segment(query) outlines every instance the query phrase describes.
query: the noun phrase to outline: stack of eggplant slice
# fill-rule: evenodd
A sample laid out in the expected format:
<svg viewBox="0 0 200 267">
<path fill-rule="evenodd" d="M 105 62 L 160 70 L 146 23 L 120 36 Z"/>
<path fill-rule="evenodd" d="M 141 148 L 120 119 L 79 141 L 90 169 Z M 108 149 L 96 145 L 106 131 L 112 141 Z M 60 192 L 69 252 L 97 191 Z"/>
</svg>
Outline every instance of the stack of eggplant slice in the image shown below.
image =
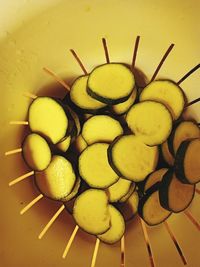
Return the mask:
<svg viewBox="0 0 200 267">
<path fill-rule="evenodd" d="M 193 199 L 195 191 L 195 184 L 200 181 L 200 131 L 198 125 L 195 121 L 184 121 L 181 116 L 186 105 L 186 98 L 181 88 L 173 82 L 168 80 L 156 80 L 147 85 L 139 94 L 133 73 L 127 65 L 119 63 L 109 63 L 95 67 L 89 75 L 78 77 L 71 86 L 71 90 L 64 100 L 55 99 L 50 97 L 37 97 L 30 106 L 28 116 L 29 124 L 31 133 L 26 137 L 23 143 L 23 156 L 29 167 L 35 171 L 35 184 L 42 194 L 51 199 L 64 202 L 66 208 L 73 216 L 77 225 L 85 231 L 96 236 L 105 243 L 112 244 L 120 240 L 125 233 L 125 223 L 131 219 L 137 214 L 149 225 L 156 225 L 164 221 L 174 212 L 180 212 L 187 208 Z"/>
</svg>

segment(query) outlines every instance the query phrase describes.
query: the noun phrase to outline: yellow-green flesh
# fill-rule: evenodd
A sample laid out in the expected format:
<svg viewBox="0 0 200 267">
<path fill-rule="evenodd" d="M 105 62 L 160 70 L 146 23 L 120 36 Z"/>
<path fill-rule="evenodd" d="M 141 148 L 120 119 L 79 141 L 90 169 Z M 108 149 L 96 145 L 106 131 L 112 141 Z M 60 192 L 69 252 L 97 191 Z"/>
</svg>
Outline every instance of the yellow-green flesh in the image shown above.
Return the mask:
<svg viewBox="0 0 200 267">
<path fill-rule="evenodd" d="M 97 235 L 106 232 L 110 227 L 110 216 L 108 206 L 108 199 L 106 193 L 102 190 L 92 189 L 90 189 L 79 195 L 74 204 L 73 212 L 73 216 L 76 222 L 82 229 L 91 234 Z"/>
<path fill-rule="evenodd" d="M 194 193 L 194 185 L 186 184 L 183 183 L 178 180 L 174 174 L 173 177 L 169 186 L 168 191 L 168 203 L 169 209 L 173 211 L 174 212 L 179 212 L 185 209 L 191 201 L 193 197 Z"/>
<path fill-rule="evenodd" d="M 39 171 L 41 171 L 47 168 L 51 161 L 51 151 L 48 144 L 44 138 L 37 134 L 33 133 L 28 135 L 23 143 L 22 152 L 23 152 L 23 156 L 26 162 L 29 166 L 31 168 L 34 170 Z"/>
<path fill-rule="evenodd" d="M 87 86 L 88 76 L 82 76 L 77 79 L 72 86 L 71 90 L 70 91 L 70 97 L 73 102 L 79 107 L 83 109 L 97 109 L 105 107 L 106 105 L 103 103 L 94 99 L 89 95 L 88 96 L 87 90 L 86 92 Z"/>
<path fill-rule="evenodd" d="M 107 150 L 109 145 L 105 143 L 95 143 L 95 144 L 88 146 L 82 153 L 79 158 L 79 172 L 81 176 L 91 187 L 98 188 L 106 188 L 115 183 L 119 178 L 118 176 L 109 165 L 107 154 Z"/>
<path fill-rule="evenodd" d="M 169 110 L 174 120 L 178 119 L 182 112 L 185 104 L 185 101 L 183 93 L 181 89 L 174 83 L 170 81 L 162 80 L 158 80 L 152 82 L 145 87 L 142 92 L 140 96 L 140 101 L 150 100 L 154 100 L 159 102 L 165 105 Z"/>
<path fill-rule="evenodd" d="M 71 143 L 71 136 L 68 136 L 61 140 L 59 143 L 57 143 L 56 147 L 63 152 L 66 152 L 68 149 Z"/>
<path fill-rule="evenodd" d="M 35 173 L 35 179 L 37 186 L 41 192 L 42 193 L 46 196 L 55 200 L 61 200 L 65 198 L 66 196 L 70 194 L 74 186 L 76 179 L 71 163 L 66 159 L 64 157 L 56 155 L 52 157 L 52 160 L 48 167 L 44 171 Z"/>
<path fill-rule="evenodd" d="M 125 224 L 124 219 L 120 212 L 114 207 L 111 205 L 108 206 L 111 221 L 111 225 L 109 230 L 104 233 L 105 234 L 98 235 L 98 238 L 102 241 L 106 243 L 111 244 L 118 242 L 122 237 L 124 235 L 125 229 Z"/>
<path fill-rule="evenodd" d="M 110 202 L 115 202 L 119 200 L 128 193 L 131 183 L 131 181 L 122 178 L 118 178 L 120 179 L 115 183 L 106 189 L 106 192 L 108 196 Z"/>
<path fill-rule="evenodd" d="M 194 139 L 189 145 L 186 151 L 186 152 L 183 164 L 184 168 L 184 172 L 187 179 L 193 183 L 199 182 L 200 178 L 200 139 Z"/>
<path fill-rule="evenodd" d="M 160 203 L 158 190 L 153 193 L 152 193 L 148 199 L 145 203 L 143 207 L 143 217 L 146 223 L 150 225 L 154 225 L 158 224 L 166 219 L 171 213 L 171 212 L 163 208 Z"/>
<path fill-rule="evenodd" d="M 28 119 L 30 128 L 32 132 L 35 132 L 40 134 L 44 136 L 50 140 L 53 144 L 55 144 L 61 140 L 65 135 L 68 127 L 68 119 L 65 112 L 63 108 L 58 102 L 53 99 L 49 97 L 37 97 L 32 103 L 30 106 Z"/>
<path fill-rule="evenodd" d="M 76 196 L 80 187 L 81 181 L 80 177 L 79 176 L 76 180 L 75 184 L 70 194 L 67 196 L 63 198 L 62 199 L 63 202 L 65 202 L 69 201 Z"/>
<path fill-rule="evenodd" d="M 168 147 L 168 143 L 166 140 L 161 146 L 162 151 L 162 155 L 163 155 L 165 161 L 171 166 L 173 166 L 174 162 L 174 158 L 170 152 Z"/>
<path fill-rule="evenodd" d="M 125 195 L 118 201 L 121 203 L 126 202 L 135 190 L 136 186 L 134 182 L 133 181 L 129 189 L 129 190 L 126 195 Z"/>
<path fill-rule="evenodd" d="M 167 108 L 162 104 L 157 102 L 151 101 L 145 101 L 140 103 L 133 105 L 127 114 L 126 119 L 128 125 L 134 134 L 140 137 L 142 141 L 148 145 L 157 145 L 163 143 L 168 137 L 171 131 L 172 127 L 172 118 Z"/>
<path fill-rule="evenodd" d="M 156 146 L 152 147 L 148 146 L 143 143 L 139 137 L 132 135 L 127 135 L 129 136 L 124 136 L 117 141 L 113 146 L 111 154 L 112 154 L 112 161 L 115 166 L 123 176 L 132 181 L 137 182 L 144 180 L 146 176 L 150 173 L 155 170 L 157 164 L 158 158 L 158 149 Z"/>
<path fill-rule="evenodd" d="M 89 145 L 97 142 L 111 142 L 118 136 L 122 134 L 123 134 L 123 129 L 119 122 L 109 116 L 105 115 L 97 115 L 88 119 L 84 124 L 82 130 L 82 135 L 85 140 Z"/>
<path fill-rule="evenodd" d="M 79 153 L 80 151 L 80 153 L 88 146 L 86 142 L 82 136 L 83 135 L 79 135 L 76 139 L 75 142 L 75 146 Z"/>
<path fill-rule="evenodd" d="M 184 121 L 176 128 L 174 137 L 173 142 L 173 148 L 175 153 L 176 153 L 179 147 L 182 142 L 188 139 L 196 138 L 200 138 L 200 130 L 197 124 L 196 124 L 191 121 Z"/>
<path fill-rule="evenodd" d="M 165 168 L 162 168 L 158 170 L 149 175 L 146 182 L 145 181 L 144 191 L 148 190 L 148 189 L 156 183 L 161 181 L 163 177 L 163 176 L 167 171 L 169 169 Z"/>
<path fill-rule="evenodd" d="M 88 87 L 96 94 L 104 98 L 113 99 L 115 100 L 121 98 L 125 97 L 130 95 L 135 85 L 135 82 L 133 74 L 125 65 L 117 63 L 109 63 L 111 64 L 106 64 L 99 66 L 93 70 L 89 77 L 88 82 Z"/>
<path fill-rule="evenodd" d="M 115 113 L 121 115 L 119 114 L 123 114 L 128 111 L 130 107 L 134 104 L 137 94 L 137 90 L 135 87 L 132 93 L 129 98 L 125 101 L 119 104 L 113 105 L 112 108 Z"/>
</svg>

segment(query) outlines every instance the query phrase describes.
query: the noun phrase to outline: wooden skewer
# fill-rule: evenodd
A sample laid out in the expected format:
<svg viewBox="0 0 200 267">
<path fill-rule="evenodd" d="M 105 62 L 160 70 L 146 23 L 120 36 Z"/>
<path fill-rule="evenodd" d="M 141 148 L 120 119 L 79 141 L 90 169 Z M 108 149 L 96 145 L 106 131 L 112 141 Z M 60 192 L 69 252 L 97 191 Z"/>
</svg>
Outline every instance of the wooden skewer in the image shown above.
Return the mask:
<svg viewBox="0 0 200 267">
<path fill-rule="evenodd" d="M 200 101 L 200 98 L 198 98 L 188 103 L 185 108 L 186 108 Z"/>
<path fill-rule="evenodd" d="M 138 48 L 139 46 L 140 36 L 137 36 L 135 41 L 133 53 L 132 64 L 131 66 L 132 70 L 133 71 L 135 67 L 135 65 L 137 54 Z"/>
<path fill-rule="evenodd" d="M 27 173 L 21 176 L 20 176 L 17 178 L 13 180 L 9 183 L 9 186 L 11 186 L 29 177 L 33 175 L 34 173 L 34 171 L 31 171 Z"/>
<path fill-rule="evenodd" d="M 166 59 L 173 48 L 174 46 L 174 44 L 171 44 L 163 56 L 154 73 L 150 81 L 151 82 L 155 79 L 158 73 Z"/>
<path fill-rule="evenodd" d="M 78 63 L 82 70 L 85 75 L 89 74 L 88 73 L 82 62 L 75 51 L 72 49 L 70 49 L 70 51 Z"/>
<path fill-rule="evenodd" d="M 107 64 L 108 63 L 110 63 L 109 54 L 106 40 L 105 38 L 102 38 L 102 41 L 105 54 Z"/>
<path fill-rule="evenodd" d="M 125 240 L 124 235 L 121 239 L 121 267 L 125 267 Z"/>
<path fill-rule="evenodd" d="M 46 225 L 39 235 L 38 238 L 41 239 L 53 223 L 61 213 L 64 209 L 65 207 L 66 206 L 62 205 L 50 220 Z"/>
<path fill-rule="evenodd" d="M 27 92 L 25 92 L 24 91 L 23 96 L 33 99 L 36 99 L 37 97 L 37 95 Z"/>
<path fill-rule="evenodd" d="M 66 89 L 67 89 L 68 93 L 70 91 L 70 87 L 64 80 L 60 78 L 53 72 L 49 69 L 45 67 L 44 66 L 43 70 L 52 77 Z"/>
<path fill-rule="evenodd" d="M 91 267 L 95 267 L 96 263 L 97 256 L 100 243 L 100 239 L 97 238 L 96 241 L 94 250 L 92 258 Z"/>
<path fill-rule="evenodd" d="M 200 190 L 196 188 L 195 191 L 199 194 L 200 194 Z"/>
<path fill-rule="evenodd" d="M 164 223 L 164 225 L 172 240 L 176 248 L 178 253 L 182 260 L 184 265 L 188 264 L 187 263 L 186 258 L 185 258 L 181 249 L 173 233 L 170 228 L 169 224 L 168 224 L 166 220 Z"/>
<path fill-rule="evenodd" d="M 18 153 L 22 152 L 22 148 L 19 148 L 15 149 L 5 152 L 5 156 L 6 156 Z"/>
<path fill-rule="evenodd" d="M 35 204 L 41 199 L 43 198 L 43 195 L 41 194 L 39 195 L 34 199 L 20 211 L 21 216 L 22 215 L 27 211 Z"/>
<path fill-rule="evenodd" d="M 200 68 L 200 63 L 198 64 L 185 74 L 177 83 L 179 85 L 185 80 L 198 69 Z"/>
<path fill-rule="evenodd" d="M 73 241 L 79 228 L 79 227 L 80 226 L 76 225 L 69 240 L 63 253 L 62 257 L 64 260 L 67 255 Z"/>
<path fill-rule="evenodd" d="M 147 248 L 148 253 L 151 267 L 155 267 L 153 256 L 150 244 L 149 237 L 147 231 L 146 226 L 142 219 L 140 218 L 141 223 L 144 236 L 145 241 Z"/>
<path fill-rule="evenodd" d="M 28 121 L 10 121 L 10 125 L 28 125 L 29 124 Z"/>
<path fill-rule="evenodd" d="M 193 226 L 194 224 L 199 231 L 200 231 L 200 225 L 193 216 L 187 209 L 186 211 L 184 211 L 185 214 L 188 218 L 193 224 Z"/>
</svg>

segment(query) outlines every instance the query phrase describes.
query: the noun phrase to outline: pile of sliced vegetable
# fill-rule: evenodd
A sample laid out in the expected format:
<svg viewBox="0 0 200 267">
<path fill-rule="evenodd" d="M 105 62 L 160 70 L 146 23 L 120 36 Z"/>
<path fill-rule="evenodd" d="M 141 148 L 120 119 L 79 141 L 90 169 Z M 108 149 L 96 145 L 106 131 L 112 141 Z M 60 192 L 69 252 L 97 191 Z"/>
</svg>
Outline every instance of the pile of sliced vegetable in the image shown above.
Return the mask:
<svg viewBox="0 0 200 267">
<path fill-rule="evenodd" d="M 112 244 L 120 240 L 125 233 L 125 223 L 133 218 L 137 213 L 149 225 L 156 225 L 164 221 L 173 213 L 181 212 L 188 207 L 194 196 L 196 183 L 200 182 L 200 131 L 198 125 L 195 121 L 187 121 L 181 118 L 187 101 L 182 89 L 175 83 L 169 80 L 156 80 L 150 83 L 139 93 L 133 73 L 127 65 L 119 63 L 109 63 L 96 67 L 89 75 L 78 77 L 71 86 L 71 91 L 63 100 L 50 97 L 38 97 L 34 99 L 29 108 L 28 119 L 31 133 L 23 140 L 23 157 L 30 168 L 35 171 L 35 184 L 42 194 L 51 199 L 64 202 L 67 211 L 71 213 L 77 225 L 85 231 L 96 236 L 105 243 Z"/>
</svg>

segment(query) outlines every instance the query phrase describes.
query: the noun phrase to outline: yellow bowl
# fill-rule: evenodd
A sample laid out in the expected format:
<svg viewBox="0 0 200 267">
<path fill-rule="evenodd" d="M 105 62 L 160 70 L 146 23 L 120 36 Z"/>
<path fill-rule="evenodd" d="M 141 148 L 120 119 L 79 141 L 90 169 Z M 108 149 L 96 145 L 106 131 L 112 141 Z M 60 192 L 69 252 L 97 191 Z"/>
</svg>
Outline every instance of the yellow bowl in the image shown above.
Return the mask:
<svg viewBox="0 0 200 267">
<path fill-rule="evenodd" d="M 9 189 L 8 185 L 9 181 L 28 171 L 20 155 L 14 155 L 4 158 L 4 152 L 11 149 L 20 147 L 26 126 L 9 125 L 10 120 L 26 120 L 27 110 L 31 100 L 23 96 L 24 91 L 39 95 L 46 95 L 65 96 L 66 90 L 43 72 L 42 68 L 47 67 L 51 69 L 61 77 L 69 81 L 76 76 L 82 74 L 80 67 L 69 52 L 70 47 L 75 49 L 84 63 L 85 67 L 89 72 L 94 66 L 106 62 L 101 42 L 101 37 L 106 37 L 111 61 L 131 62 L 134 43 L 137 35 L 141 36 L 136 62 L 136 66 L 142 70 L 146 75 L 150 79 L 164 53 L 171 43 L 176 44 L 157 76 L 163 78 L 168 78 L 178 81 L 186 72 L 199 63 L 200 54 L 199 45 L 200 41 L 199 26 L 199 18 L 200 2 L 195 1 L 129 0 L 118 0 L 102 1 L 98 0 L 56 1 L 11 0 L 5 1 L 1 0 L 0 47 L 0 79 L 1 83 L 0 106 L 0 115 L 1 128 L 0 135 L 1 157 L 0 180 L 1 216 L 0 225 L 1 233 L 0 258 L 1 266 L 7 267 L 14 266 L 66 266 L 75 267 L 90 266 L 96 238 L 79 231 L 65 260 L 61 258 L 65 246 L 74 228 L 74 222 L 66 211 L 62 213 L 42 240 L 38 241 L 38 235 L 51 217 L 58 209 L 60 204 L 48 200 L 42 199 L 24 215 L 20 216 L 19 211 L 28 203 L 40 193 L 34 188 L 32 176 Z M 189 266 L 194 267 L 199 266 L 199 250 L 200 236 L 198 230 L 185 214 L 181 213 L 170 218 L 168 222 L 187 260 Z M 182 266 L 182 261 L 164 225 L 147 228 L 154 259 L 157 267 Z M 128 224 L 125 239 L 125 249 L 126 267 L 140 266 L 149 266 L 149 259 L 140 222 L 137 218 Z M 96 267 L 107 266 L 111 267 L 120 266 L 120 243 L 110 247 L 101 242 L 97 256 Z M 181 84 L 189 100 L 199 97 L 199 70 Z M 196 194 L 192 204 L 188 210 L 200 222 L 200 195 Z M 200 123 L 200 108 L 198 103 L 189 108 L 187 113 L 196 118 Z"/>
</svg>

